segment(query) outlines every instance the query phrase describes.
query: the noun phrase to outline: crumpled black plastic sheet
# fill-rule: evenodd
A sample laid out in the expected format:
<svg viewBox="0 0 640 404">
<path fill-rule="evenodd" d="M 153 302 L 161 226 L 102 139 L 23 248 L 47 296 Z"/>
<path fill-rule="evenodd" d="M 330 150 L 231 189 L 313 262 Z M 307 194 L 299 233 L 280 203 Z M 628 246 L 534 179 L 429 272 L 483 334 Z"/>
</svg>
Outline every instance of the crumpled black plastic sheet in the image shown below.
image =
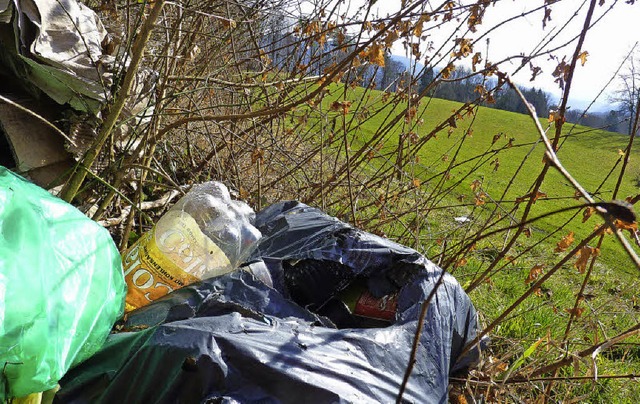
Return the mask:
<svg viewBox="0 0 640 404">
<path fill-rule="evenodd" d="M 118 332 L 111 335 L 99 353 L 70 371 L 62 381 L 55 402 L 182 402 L 273 403 L 392 402 L 396 399 L 407 366 L 422 301 L 431 293 L 441 273 L 440 269 L 415 251 L 382 238 L 353 228 L 318 210 L 296 202 L 282 202 L 257 213 L 256 225 L 264 235 L 252 265 L 267 265 L 274 282 L 274 289 L 267 287 L 246 271 L 239 271 L 183 288 L 148 306 L 131 313 Z M 403 401 L 418 403 L 446 403 L 449 376 L 466 368 L 476 360 L 478 352 L 476 348 L 464 357 L 460 357 L 463 347 L 477 335 L 477 315 L 468 297 L 452 276 L 446 274 L 428 309 L 415 364 Z M 369 292 L 376 297 L 398 292 L 398 306 L 393 324 L 384 328 L 334 328 L 334 312 L 325 310 L 337 293 L 355 279 L 366 279 Z"/>
</svg>

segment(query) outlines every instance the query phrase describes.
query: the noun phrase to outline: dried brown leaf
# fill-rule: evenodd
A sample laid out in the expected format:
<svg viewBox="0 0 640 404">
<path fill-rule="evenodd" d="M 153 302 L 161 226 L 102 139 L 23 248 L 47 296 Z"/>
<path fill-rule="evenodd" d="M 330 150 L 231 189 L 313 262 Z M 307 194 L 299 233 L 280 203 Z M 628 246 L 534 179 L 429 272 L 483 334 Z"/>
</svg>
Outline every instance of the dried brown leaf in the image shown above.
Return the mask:
<svg viewBox="0 0 640 404">
<path fill-rule="evenodd" d="M 244 199 L 245 200 L 249 198 L 250 197 L 250 193 L 243 187 L 240 187 L 239 192 L 240 199 Z"/>
<path fill-rule="evenodd" d="M 441 72 L 442 78 L 446 80 L 447 78 L 448 80 L 455 69 L 455 65 L 453 63 L 449 63 Z"/>
<path fill-rule="evenodd" d="M 475 191 L 481 187 L 481 183 L 480 180 L 477 179 L 473 181 L 470 186 L 471 190 L 475 192 Z"/>
<path fill-rule="evenodd" d="M 587 60 L 587 58 L 589 55 L 590 54 L 586 51 L 582 51 L 578 56 L 581 62 L 581 66 L 584 66 Z"/>
<path fill-rule="evenodd" d="M 455 262 L 454 267 L 457 268 L 463 266 L 464 266 L 468 263 L 467 259 L 463 257 L 464 258 L 461 258 Z"/>
<path fill-rule="evenodd" d="M 262 163 L 264 160 L 264 150 L 260 148 L 258 148 L 254 150 L 251 155 L 251 160 L 252 164 L 258 162 L 256 161 L 260 161 Z"/>
<path fill-rule="evenodd" d="M 338 111 L 342 113 L 343 115 L 347 115 L 349 111 L 350 107 L 352 103 L 351 101 L 334 101 L 330 106 L 330 110 L 334 111 Z"/>
<path fill-rule="evenodd" d="M 546 24 L 551 21 L 551 8 L 545 7 L 545 13 L 542 21 L 543 27 L 543 29 L 546 28 Z"/>
<path fill-rule="evenodd" d="M 448 123 L 451 128 L 457 128 L 457 125 L 456 120 L 454 116 L 452 116 L 448 119 Z"/>
<path fill-rule="evenodd" d="M 566 251 L 567 248 L 575 241 L 574 238 L 574 232 L 572 231 L 566 235 L 558 242 L 556 247 L 553 252 L 561 252 Z"/>
<path fill-rule="evenodd" d="M 547 198 L 547 194 L 543 192 L 537 191 L 535 197 L 534 195 L 533 201 L 534 203 L 539 199 L 543 198 Z"/>
<path fill-rule="evenodd" d="M 367 51 L 366 56 L 369 62 L 378 66 L 383 67 L 385 66 L 384 51 L 383 47 L 378 43 L 374 43 Z"/>
<path fill-rule="evenodd" d="M 544 266 L 542 265 L 535 265 L 530 271 L 528 276 L 523 283 L 528 284 L 533 282 L 542 274 Z"/>
<path fill-rule="evenodd" d="M 583 223 L 587 221 L 593 214 L 597 210 L 593 207 L 589 206 L 583 212 L 583 216 L 582 221 Z"/>
<path fill-rule="evenodd" d="M 582 313 L 584 312 L 584 308 L 578 307 L 574 309 L 565 309 L 565 312 L 571 314 L 577 318 L 581 317 Z"/>
<path fill-rule="evenodd" d="M 385 47 L 390 48 L 391 48 L 393 44 L 399 37 L 397 30 L 389 30 L 386 35 L 384 41 L 385 43 Z"/>
<path fill-rule="evenodd" d="M 576 254 L 578 258 L 573 266 L 581 273 L 585 273 L 589 260 L 593 256 L 595 259 L 599 254 L 599 250 L 600 249 L 588 246 L 585 246 Z"/>
<path fill-rule="evenodd" d="M 406 111 L 404 119 L 406 120 L 404 121 L 408 123 L 416 116 L 417 110 L 418 109 L 414 106 L 413 106 Z"/>
<path fill-rule="evenodd" d="M 619 219 L 615 219 L 614 223 L 616 227 L 617 228 L 621 230 L 626 230 L 633 234 L 634 233 L 638 231 L 638 226 L 637 222 L 630 223 Z"/>
<path fill-rule="evenodd" d="M 582 196 L 583 195 L 579 192 L 581 191 L 576 190 L 574 193 L 573 199 L 574 198 L 576 200 L 580 200 Z"/>
<path fill-rule="evenodd" d="M 640 194 L 633 196 L 627 196 L 625 199 L 625 201 L 632 205 L 633 205 L 639 201 L 640 201 Z"/>
</svg>

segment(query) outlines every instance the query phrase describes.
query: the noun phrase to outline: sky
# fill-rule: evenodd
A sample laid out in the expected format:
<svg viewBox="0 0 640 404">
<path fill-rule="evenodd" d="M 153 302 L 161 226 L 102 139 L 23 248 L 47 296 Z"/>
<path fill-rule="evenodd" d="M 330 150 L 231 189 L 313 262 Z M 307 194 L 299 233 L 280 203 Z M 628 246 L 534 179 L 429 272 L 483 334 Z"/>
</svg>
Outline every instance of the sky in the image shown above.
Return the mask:
<svg viewBox="0 0 640 404">
<path fill-rule="evenodd" d="M 612 0 L 604 0 L 604 4 L 595 6 L 594 21 L 601 16 L 604 16 L 587 34 L 583 48 L 588 54 L 585 65 L 577 67 L 571 91 L 570 104 L 575 108 L 584 109 L 605 87 L 636 42 L 640 40 L 640 0 L 633 5 L 626 4 L 624 0 L 620 0 L 616 3 Z M 558 36 L 556 43 L 576 35 L 584 24 L 588 3 L 581 0 L 563 0 L 551 5 L 551 21 L 542 29 L 543 10 L 507 24 L 489 34 L 489 60 L 496 61 L 508 56 L 522 52 L 526 54 L 532 50 L 545 35 L 557 33 L 573 14 L 578 15 Z M 497 4 L 488 8 L 483 19 L 483 24 L 472 37 L 478 37 L 487 29 L 508 18 L 544 4 L 544 0 L 500 0 Z M 512 77 L 521 86 L 541 88 L 557 99 L 562 93 L 551 74 L 558 63 L 543 56 L 535 62 L 543 71 L 534 82 L 530 82 L 531 73 L 528 67 L 519 74 Z M 610 99 L 617 84 L 615 80 L 596 101 L 592 111 L 603 111 L 611 108 Z M 400 1 L 380 0 L 377 4 L 379 16 L 383 16 L 398 8 Z M 561 59 L 564 55 L 569 61 L 574 51 L 576 42 L 554 53 Z M 438 39 L 444 40 L 450 34 L 444 30 L 431 31 L 431 39 L 438 43 Z M 511 73 L 520 65 L 519 61 L 502 65 L 502 70 Z M 406 52 L 400 44 L 396 44 L 392 50 L 394 54 L 406 56 Z M 487 48 L 484 38 L 474 50 L 484 52 Z M 604 13 L 611 5 L 615 5 L 609 13 Z M 640 45 L 638 45 L 638 54 L 640 57 Z M 440 4 L 439 0 L 431 4 Z"/>
</svg>

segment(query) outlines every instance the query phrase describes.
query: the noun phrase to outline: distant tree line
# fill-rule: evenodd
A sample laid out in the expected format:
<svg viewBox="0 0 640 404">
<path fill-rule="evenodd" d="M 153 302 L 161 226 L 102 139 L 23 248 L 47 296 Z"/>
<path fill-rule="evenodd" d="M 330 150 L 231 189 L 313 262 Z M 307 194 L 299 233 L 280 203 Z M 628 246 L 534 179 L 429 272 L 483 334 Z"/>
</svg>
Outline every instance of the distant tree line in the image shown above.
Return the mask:
<svg viewBox="0 0 640 404">
<path fill-rule="evenodd" d="M 565 117 L 568 122 L 582 125 L 594 128 L 600 128 L 606 130 L 625 134 L 629 134 L 628 124 L 629 120 L 624 112 L 619 110 L 611 110 L 607 112 L 598 112 L 585 114 L 579 110 L 568 110 Z"/>
<path fill-rule="evenodd" d="M 280 67 L 281 71 L 291 72 L 305 68 L 311 74 L 321 75 L 330 66 L 340 62 L 346 52 L 335 52 L 337 46 L 351 51 L 355 46 L 355 38 L 351 37 L 338 41 L 334 35 L 329 34 L 323 43 L 308 47 L 295 47 L 296 35 L 283 28 L 283 18 L 270 18 L 267 33 L 263 38 L 265 44 L 264 49 L 275 65 Z M 431 68 L 424 68 L 413 77 L 405 64 L 393 56 L 385 53 L 383 66 L 368 64 L 356 67 L 352 72 L 344 76 L 342 80 L 359 86 L 392 92 L 396 91 L 401 83 L 417 82 L 417 91 L 421 92 L 435 80 L 436 72 Z M 478 86 L 492 87 L 496 85 L 496 81 L 473 73 L 469 68 L 459 67 L 445 80 L 439 81 L 437 85 L 427 93 L 428 96 L 461 102 L 473 102 L 479 97 Z M 617 99 L 611 101 L 620 107 L 607 112 L 583 113 L 583 111 L 569 109 L 566 114 L 566 122 L 622 133 L 629 133 L 629 117 L 633 108 L 625 108 L 626 104 Z M 483 102 L 486 107 L 526 114 L 529 111 L 513 89 L 504 87 L 494 92 L 491 102 Z M 539 117 L 547 117 L 554 107 L 552 98 L 547 92 L 534 88 L 520 88 L 526 98 L 534 107 Z M 292 50 L 296 57 L 290 58 Z"/>
<path fill-rule="evenodd" d="M 497 85 L 495 80 L 488 81 L 483 76 L 475 74 L 470 70 L 464 67 L 454 70 L 446 80 L 441 82 L 431 91 L 429 95 L 438 98 L 463 102 L 471 102 L 479 98 L 478 87 L 482 86 L 489 88 Z M 527 108 L 513 89 L 505 87 L 494 92 L 491 102 L 484 102 L 485 106 L 492 108 L 521 113 L 528 113 Z M 551 104 L 550 96 L 545 92 L 539 89 L 531 88 L 522 88 L 521 91 L 526 98 L 534 107 L 539 117 L 548 116 Z M 434 79 L 434 73 L 431 68 L 420 78 L 420 88 L 421 90 L 428 86 Z"/>
<path fill-rule="evenodd" d="M 638 98 L 637 94 L 625 98 L 626 94 L 617 94 L 615 99 L 610 100 L 619 108 L 603 112 L 584 113 L 580 110 L 568 110 L 565 117 L 568 122 L 625 134 L 629 133 L 630 116 L 634 110 L 634 106 L 629 107 L 630 101 Z M 470 102 L 478 97 L 477 86 L 482 85 L 490 87 L 495 85 L 495 81 L 485 84 L 483 76 L 473 75 L 469 69 L 460 68 L 455 70 L 447 80 L 438 84 L 429 94 L 434 97 L 462 102 Z M 520 113 L 529 113 L 524 104 L 513 89 L 505 87 L 496 91 L 491 103 L 484 103 L 487 107 Z M 531 88 L 521 88 L 521 91 L 529 103 L 533 105 L 539 117 L 546 117 L 554 107 L 552 97 L 541 89 Z M 420 78 L 420 89 L 422 90 L 434 80 L 434 70 L 429 70 Z"/>
</svg>

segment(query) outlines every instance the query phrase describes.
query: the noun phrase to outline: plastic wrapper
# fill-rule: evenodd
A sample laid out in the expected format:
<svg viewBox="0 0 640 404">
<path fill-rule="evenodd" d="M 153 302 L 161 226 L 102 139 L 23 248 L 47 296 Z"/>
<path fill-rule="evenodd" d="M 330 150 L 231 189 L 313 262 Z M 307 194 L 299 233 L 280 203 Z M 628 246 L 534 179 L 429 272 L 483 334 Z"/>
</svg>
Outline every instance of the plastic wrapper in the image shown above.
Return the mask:
<svg viewBox="0 0 640 404">
<path fill-rule="evenodd" d="M 3 368 L 0 378 L 0 398 L 19 397 L 53 388 L 69 368 L 94 354 L 102 346 L 114 323 L 122 314 L 125 292 L 125 288 L 119 254 L 108 232 L 72 206 L 0 166 L 0 364 Z"/>
<path fill-rule="evenodd" d="M 237 271 L 188 286 L 131 313 L 98 354 L 74 369 L 61 381 L 61 389 L 55 398 L 60 402 L 230 402 L 332 403 L 337 402 L 395 402 L 408 362 L 422 302 L 434 289 L 442 271 L 414 250 L 353 228 L 313 208 L 292 201 L 274 205 L 257 214 L 256 223 L 263 236 L 249 266 L 268 269 L 273 279 L 272 289 L 245 271 Z M 429 307 L 417 354 L 417 361 L 403 397 L 409 403 L 446 403 L 449 376 L 463 371 L 477 359 L 476 347 L 461 357 L 462 349 L 478 334 L 476 313 L 468 297 L 453 277 L 446 274 Z M 387 327 L 364 328 L 354 327 L 336 328 L 336 311 L 327 309 L 350 284 L 361 279 L 371 296 L 397 295 L 395 313 Z"/>
</svg>

